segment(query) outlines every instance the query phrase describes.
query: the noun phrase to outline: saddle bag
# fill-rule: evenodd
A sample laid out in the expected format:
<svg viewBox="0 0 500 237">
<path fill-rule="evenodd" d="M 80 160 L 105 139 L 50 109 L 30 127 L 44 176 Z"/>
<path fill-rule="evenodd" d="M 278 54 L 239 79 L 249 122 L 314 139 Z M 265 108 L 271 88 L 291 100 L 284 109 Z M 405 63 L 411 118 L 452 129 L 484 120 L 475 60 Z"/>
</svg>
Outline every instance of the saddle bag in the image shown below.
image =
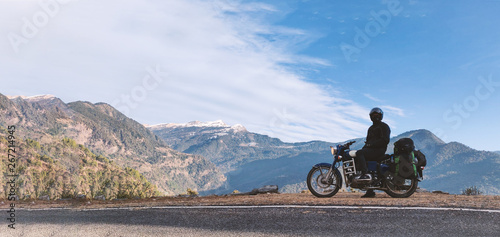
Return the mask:
<svg viewBox="0 0 500 237">
<path fill-rule="evenodd" d="M 415 156 L 414 150 L 415 148 L 413 140 L 409 138 L 402 138 L 394 143 L 394 173 L 405 179 L 417 177 L 417 165 L 416 167 L 417 160 Z"/>
<path fill-rule="evenodd" d="M 417 171 L 419 175 L 419 178 L 423 179 L 423 167 L 425 167 L 427 162 L 425 155 L 422 152 L 418 150 L 417 149 L 414 153 L 416 160 L 416 165 Z"/>
<path fill-rule="evenodd" d="M 417 150 L 415 151 L 414 152 L 415 158 L 417 159 L 417 163 L 416 164 L 418 170 L 421 167 L 425 167 L 427 162 L 426 159 L 425 155 L 421 152 L 422 151 Z"/>
</svg>

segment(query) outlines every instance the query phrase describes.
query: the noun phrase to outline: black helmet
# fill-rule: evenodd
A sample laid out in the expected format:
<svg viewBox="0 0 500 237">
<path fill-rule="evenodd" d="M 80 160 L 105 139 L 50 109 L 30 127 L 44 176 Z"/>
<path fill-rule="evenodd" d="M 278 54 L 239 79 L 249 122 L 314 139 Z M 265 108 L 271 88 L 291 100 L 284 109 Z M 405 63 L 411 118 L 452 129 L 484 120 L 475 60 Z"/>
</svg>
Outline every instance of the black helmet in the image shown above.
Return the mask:
<svg viewBox="0 0 500 237">
<path fill-rule="evenodd" d="M 372 109 L 369 114 L 370 116 L 370 120 L 371 118 L 372 122 L 380 122 L 383 118 L 383 112 L 380 108 L 376 107 Z"/>
</svg>

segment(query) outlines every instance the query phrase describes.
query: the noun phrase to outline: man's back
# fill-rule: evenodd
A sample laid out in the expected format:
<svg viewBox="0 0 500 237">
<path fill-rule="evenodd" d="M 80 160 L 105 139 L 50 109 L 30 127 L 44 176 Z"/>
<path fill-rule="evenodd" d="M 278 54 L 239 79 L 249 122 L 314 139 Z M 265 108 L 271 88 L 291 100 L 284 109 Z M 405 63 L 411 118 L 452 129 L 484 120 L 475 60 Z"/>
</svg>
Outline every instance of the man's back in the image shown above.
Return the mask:
<svg viewBox="0 0 500 237">
<path fill-rule="evenodd" d="M 368 130 L 366 141 L 366 143 L 364 147 L 377 149 L 377 148 L 386 150 L 387 146 L 390 141 L 390 131 L 391 133 L 389 126 L 385 123 L 380 121 L 373 124 Z"/>
</svg>

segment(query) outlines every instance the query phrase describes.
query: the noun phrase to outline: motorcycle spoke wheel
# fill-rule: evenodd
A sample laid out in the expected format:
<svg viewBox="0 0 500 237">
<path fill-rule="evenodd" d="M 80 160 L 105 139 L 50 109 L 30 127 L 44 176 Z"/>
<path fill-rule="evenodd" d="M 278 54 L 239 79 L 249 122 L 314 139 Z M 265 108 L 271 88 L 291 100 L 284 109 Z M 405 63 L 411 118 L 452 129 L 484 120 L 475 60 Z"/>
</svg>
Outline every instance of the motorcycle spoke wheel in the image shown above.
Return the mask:
<svg viewBox="0 0 500 237">
<path fill-rule="evenodd" d="M 342 185 L 341 176 L 336 168 L 330 177 L 327 177 L 330 167 L 314 167 L 309 173 L 307 179 L 307 185 L 312 194 L 318 197 L 330 197 L 336 194 Z"/>
<path fill-rule="evenodd" d="M 394 183 L 392 179 L 386 179 L 385 185 L 387 189 L 386 188 L 385 192 L 392 197 L 397 198 L 405 198 L 410 196 L 416 191 L 418 184 L 418 180 L 416 179 L 405 179 L 403 184 L 399 185 Z"/>
</svg>

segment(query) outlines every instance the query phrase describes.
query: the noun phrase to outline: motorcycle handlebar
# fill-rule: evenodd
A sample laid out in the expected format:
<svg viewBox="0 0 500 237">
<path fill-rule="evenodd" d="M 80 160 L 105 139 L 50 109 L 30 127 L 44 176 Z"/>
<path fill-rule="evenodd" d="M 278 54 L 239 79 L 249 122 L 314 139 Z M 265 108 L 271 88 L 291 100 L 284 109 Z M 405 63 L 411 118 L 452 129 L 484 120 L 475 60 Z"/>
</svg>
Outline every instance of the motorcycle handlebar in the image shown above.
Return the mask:
<svg viewBox="0 0 500 237">
<path fill-rule="evenodd" d="M 349 142 L 342 145 L 342 146 L 346 148 L 350 148 L 348 147 L 357 141 L 351 141 Z M 334 149 L 334 147 L 332 146 L 329 147 L 332 149 Z"/>
<path fill-rule="evenodd" d="M 348 147 L 357 141 L 351 141 L 345 144 L 343 145 L 347 147 Z"/>
</svg>

